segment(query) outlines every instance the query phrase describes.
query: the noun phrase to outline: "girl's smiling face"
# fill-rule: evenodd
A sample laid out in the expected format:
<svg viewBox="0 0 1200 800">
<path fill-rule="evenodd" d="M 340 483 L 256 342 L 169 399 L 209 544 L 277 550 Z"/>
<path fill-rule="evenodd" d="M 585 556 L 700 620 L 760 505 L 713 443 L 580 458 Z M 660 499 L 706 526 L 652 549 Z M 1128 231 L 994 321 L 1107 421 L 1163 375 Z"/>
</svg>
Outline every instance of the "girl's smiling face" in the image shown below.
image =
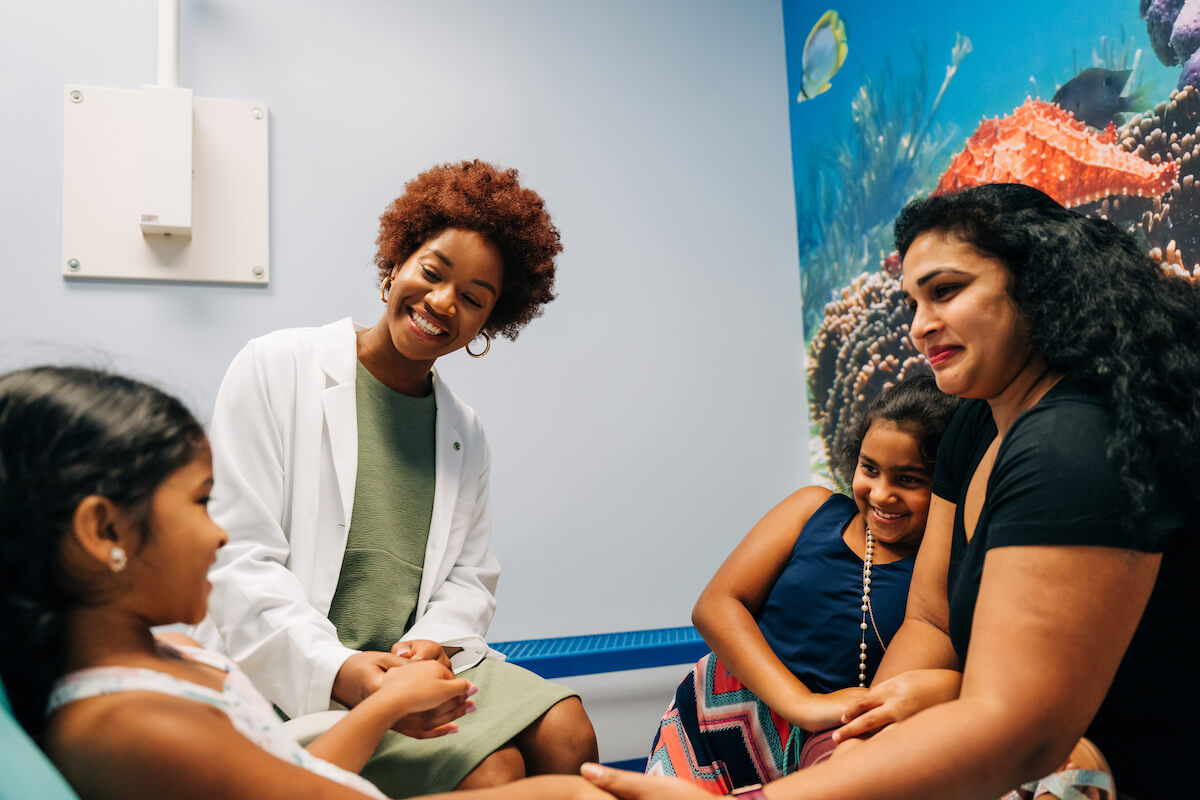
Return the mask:
<svg viewBox="0 0 1200 800">
<path fill-rule="evenodd" d="M 901 550 L 915 550 L 923 537 L 931 495 L 931 475 L 929 466 L 922 457 L 919 439 L 895 423 L 884 419 L 876 419 L 870 426 L 862 442 L 852 484 L 852 493 L 859 510 L 872 534 L 880 543 Z"/>
</svg>

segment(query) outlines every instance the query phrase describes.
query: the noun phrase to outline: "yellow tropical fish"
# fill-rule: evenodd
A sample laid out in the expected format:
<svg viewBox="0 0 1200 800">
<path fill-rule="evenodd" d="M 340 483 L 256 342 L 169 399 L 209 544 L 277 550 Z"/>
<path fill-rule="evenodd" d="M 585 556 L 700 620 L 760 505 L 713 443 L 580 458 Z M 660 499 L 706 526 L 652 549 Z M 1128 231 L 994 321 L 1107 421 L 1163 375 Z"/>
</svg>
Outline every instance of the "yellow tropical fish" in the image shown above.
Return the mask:
<svg viewBox="0 0 1200 800">
<path fill-rule="evenodd" d="M 801 88 L 796 102 L 802 102 L 813 98 L 830 88 L 830 80 L 843 64 L 847 53 L 847 39 L 845 27 L 835 10 L 828 10 L 816 23 L 807 37 L 802 55 L 802 72 Z"/>
</svg>

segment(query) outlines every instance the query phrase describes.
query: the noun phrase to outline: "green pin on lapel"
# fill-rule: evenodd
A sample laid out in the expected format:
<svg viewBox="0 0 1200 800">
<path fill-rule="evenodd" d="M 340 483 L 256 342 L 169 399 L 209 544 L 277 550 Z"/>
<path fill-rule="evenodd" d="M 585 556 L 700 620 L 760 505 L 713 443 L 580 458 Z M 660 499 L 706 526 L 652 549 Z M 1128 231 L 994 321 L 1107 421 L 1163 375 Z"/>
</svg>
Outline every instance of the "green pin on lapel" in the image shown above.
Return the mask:
<svg viewBox="0 0 1200 800">
<path fill-rule="evenodd" d="M 461 443 L 457 441 L 456 440 L 453 444 L 454 449 L 457 451 L 461 450 Z"/>
</svg>

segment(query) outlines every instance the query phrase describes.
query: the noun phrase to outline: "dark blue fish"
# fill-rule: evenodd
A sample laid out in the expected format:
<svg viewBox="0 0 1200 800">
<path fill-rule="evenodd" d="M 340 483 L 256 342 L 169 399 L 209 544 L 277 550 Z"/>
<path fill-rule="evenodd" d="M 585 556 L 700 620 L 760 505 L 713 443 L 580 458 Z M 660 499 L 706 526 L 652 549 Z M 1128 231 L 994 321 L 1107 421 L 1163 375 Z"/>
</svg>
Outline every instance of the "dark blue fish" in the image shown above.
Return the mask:
<svg viewBox="0 0 1200 800">
<path fill-rule="evenodd" d="M 1132 70 L 1111 70 L 1100 68 L 1090 68 L 1084 70 L 1061 87 L 1052 98 L 1052 102 L 1073 113 L 1076 119 L 1096 128 L 1102 128 L 1115 121 L 1115 115 L 1131 110 L 1130 98 L 1121 95 Z"/>
</svg>

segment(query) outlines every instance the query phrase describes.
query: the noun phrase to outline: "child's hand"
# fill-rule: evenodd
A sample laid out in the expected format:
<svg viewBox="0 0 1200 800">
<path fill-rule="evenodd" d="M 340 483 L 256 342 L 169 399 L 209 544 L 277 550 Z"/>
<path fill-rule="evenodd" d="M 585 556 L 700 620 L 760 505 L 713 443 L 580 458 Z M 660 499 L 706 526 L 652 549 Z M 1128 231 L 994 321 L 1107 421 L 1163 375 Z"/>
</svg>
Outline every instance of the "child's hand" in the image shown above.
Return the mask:
<svg viewBox="0 0 1200 800">
<path fill-rule="evenodd" d="M 362 769 L 386 732 L 391 729 L 414 738 L 432 738 L 457 730 L 454 720 L 476 707 L 468 698 L 477 691 L 469 681 L 459 678 L 436 661 L 411 661 L 383 652 L 356 653 L 367 658 L 361 660 L 379 676 L 378 686 L 335 725 L 307 746 L 310 752 L 353 773 Z M 381 671 L 379 666 L 389 660 L 393 665 Z"/>
<path fill-rule="evenodd" d="M 437 661 L 447 668 L 451 667 L 450 660 L 443 646 L 439 643 L 428 640 L 409 640 L 396 642 L 391 651 L 393 655 L 414 661 L 421 661 L 430 660 Z"/>
<path fill-rule="evenodd" d="M 926 708 L 957 698 L 961 684 L 962 673 L 946 669 L 918 669 L 903 672 L 873 687 L 858 700 L 850 705 L 841 721 L 845 723 L 833 735 L 834 740 L 839 741 L 875 732 L 890 724 L 907 718 Z"/>
<path fill-rule="evenodd" d="M 869 691 L 862 687 L 852 687 L 825 694 L 814 694 L 806 696 L 799 708 L 795 713 L 796 719 L 791 719 L 781 712 L 791 723 L 811 732 L 823 731 L 837 726 L 841 723 L 843 714 Z"/>
<path fill-rule="evenodd" d="M 396 717 L 391 729 L 414 738 L 431 738 L 458 730 L 454 720 L 476 709 L 474 702 L 467 699 L 477 691 L 467 680 L 455 678 L 451 671 L 436 661 L 412 661 L 402 666 L 389 669 L 372 701 L 385 704 Z"/>
</svg>

